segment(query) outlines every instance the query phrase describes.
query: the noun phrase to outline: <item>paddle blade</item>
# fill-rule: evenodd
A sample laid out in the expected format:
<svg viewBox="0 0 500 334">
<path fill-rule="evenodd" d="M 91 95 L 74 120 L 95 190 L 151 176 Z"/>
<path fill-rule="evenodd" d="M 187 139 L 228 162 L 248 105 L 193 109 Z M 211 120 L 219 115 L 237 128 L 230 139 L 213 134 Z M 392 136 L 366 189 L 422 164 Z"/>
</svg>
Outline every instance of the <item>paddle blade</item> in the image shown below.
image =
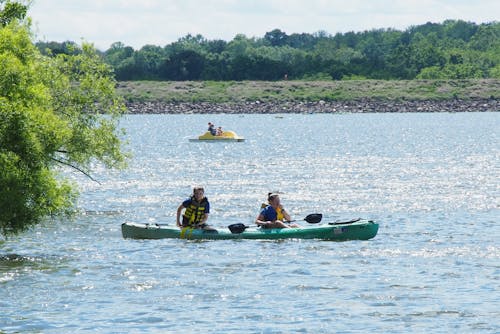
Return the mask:
<svg viewBox="0 0 500 334">
<path fill-rule="evenodd" d="M 316 214 L 311 214 L 307 215 L 304 219 L 305 221 L 311 224 L 315 224 L 321 222 L 322 218 L 322 214 L 320 213 L 314 213 Z"/>
<path fill-rule="evenodd" d="M 232 224 L 228 226 L 229 230 L 234 234 L 238 234 L 244 232 L 247 227 L 248 227 L 241 223 L 236 223 L 238 224 Z"/>
</svg>

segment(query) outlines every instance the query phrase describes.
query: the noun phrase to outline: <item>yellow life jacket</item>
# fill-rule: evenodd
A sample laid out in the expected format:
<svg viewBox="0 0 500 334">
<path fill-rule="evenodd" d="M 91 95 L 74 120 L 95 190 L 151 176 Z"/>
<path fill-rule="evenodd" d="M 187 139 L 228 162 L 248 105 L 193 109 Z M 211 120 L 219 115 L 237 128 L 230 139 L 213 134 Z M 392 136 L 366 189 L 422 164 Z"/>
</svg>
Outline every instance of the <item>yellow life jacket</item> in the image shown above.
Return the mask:
<svg viewBox="0 0 500 334">
<path fill-rule="evenodd" d="M 192 196 L 192 201 L 186 209 L 183 216 L 184 216 L 183 223 L 183 224 L 187 223 L 189 226 L 193 226 L 200 223 L 202 220 L 204 216 L 205 212 L 205 205 L 208 200 L 205 196 L 200 203 L 196 202 L 194 198 Z"/>
<path fill-rule="evenodd" d="M 277 220 L 283 221 L 284 219 L 284 215 L 283 215 L 281 207 L 278 207 L 278 209 L 276 209 L 277 215 Z"/>
</svg>

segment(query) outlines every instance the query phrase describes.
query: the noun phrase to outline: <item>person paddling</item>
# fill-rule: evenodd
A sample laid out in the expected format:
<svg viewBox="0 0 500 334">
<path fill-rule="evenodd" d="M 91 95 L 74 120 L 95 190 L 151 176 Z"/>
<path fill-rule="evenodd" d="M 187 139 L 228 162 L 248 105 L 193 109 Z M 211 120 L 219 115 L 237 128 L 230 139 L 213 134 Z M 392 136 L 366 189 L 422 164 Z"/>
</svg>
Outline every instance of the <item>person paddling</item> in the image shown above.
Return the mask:
<svg viewBox="0 0 500 334">
<path fill-rule="evenodd" d="M 295 224 L 286 224 L 285 221 L 291 221 L 291 217 L 281 204 L 279 195 L 276 193 L 268 193 L 268 201 L 269 205 L 265 206 L 261 211 L 256 219 L 255 223 L 259 226 L 263 228 L 297 228 L 301 226 Z"/>
<path fill-rule="evenodd" d="M 203 187 L 194 187 L 192 196 L 184 201 L 180 204 L 177 210 L 176 222 L 178 227 L 182 227 L 199 228 L 207 230 L 212 230 L 212 228 L 207 225 L 208 216 L 210 212 L 210 204 L 208 200 L 205 196 Z M 182 216 L 182 223 L 180 219 L 181 214 L 184 209 L 186 210 Z"/>
</svg>

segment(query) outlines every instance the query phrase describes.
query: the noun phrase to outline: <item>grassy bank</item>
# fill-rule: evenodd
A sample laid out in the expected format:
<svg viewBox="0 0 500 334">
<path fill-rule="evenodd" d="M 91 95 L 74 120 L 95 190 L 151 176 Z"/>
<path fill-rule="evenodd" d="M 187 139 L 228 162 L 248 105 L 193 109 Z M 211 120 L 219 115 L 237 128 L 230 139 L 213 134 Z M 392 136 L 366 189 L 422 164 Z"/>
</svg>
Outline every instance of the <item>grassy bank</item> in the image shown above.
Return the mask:
<svg viewBox="0 0 500 334">
<path fill-rule="evenodd" d="M 136 102 L 156 101 L 163 102 L 210 102 L 214 103 L 254 101 L 270 102 L 291 101 L 352 101 L 363 100 L 394 101 L 446 100 L 457 99 L 500 99 L 500 79 L 478 79 L 476 80 L 422 80 L 400 81 L 364 80 L 342 81 L 279 81 L 275 82 L 263 81 L 233 81 L 225 82 L 203 81 L 196 82 L 192 81 L 177 82 L 137 81 L 120 82 L 118 86 L 119 93 L 125 97 L 127 101 Z"/>
</svg>

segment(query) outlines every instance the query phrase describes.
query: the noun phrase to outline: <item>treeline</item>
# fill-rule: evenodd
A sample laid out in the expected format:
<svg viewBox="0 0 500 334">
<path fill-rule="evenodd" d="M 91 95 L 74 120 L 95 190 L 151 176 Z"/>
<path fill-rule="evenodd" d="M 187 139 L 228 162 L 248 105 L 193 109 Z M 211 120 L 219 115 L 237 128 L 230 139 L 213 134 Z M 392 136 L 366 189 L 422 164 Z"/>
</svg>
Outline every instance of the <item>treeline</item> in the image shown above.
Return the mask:
<svg viewBox="0 0 500 334">
<path fill-rule="evenodd" d="M 278 29 L 268 32 L 261 38 L 250 38 L 240 34 L 230 41 L 205 39 L 202 35 L 188 35 L 166 46 L 145 45 L 139 51 L 120 42 L 113 43 L 110 48 L 102 53 L 103 60 L 114 68 L 116 79 L 121 81 L 136 80 L 212 80 L 216 81 L 239 80 L 280 80 L 284 78 L 314 80 L 385 79 L 449 79 L 500 78 L 500 22 L 478 24 L 457 20 L 448 20 L 441 23 L 429 23 L 410 27 L 403 31 L 392 29 L 381 29 L 359 32 L 338 33 L 333 36 L 325 32 L 293 34 L 289 35 Z M 73 42 L 37 43 L 42 52 L 71 53 L 78 49 Z"/>
</svg>

